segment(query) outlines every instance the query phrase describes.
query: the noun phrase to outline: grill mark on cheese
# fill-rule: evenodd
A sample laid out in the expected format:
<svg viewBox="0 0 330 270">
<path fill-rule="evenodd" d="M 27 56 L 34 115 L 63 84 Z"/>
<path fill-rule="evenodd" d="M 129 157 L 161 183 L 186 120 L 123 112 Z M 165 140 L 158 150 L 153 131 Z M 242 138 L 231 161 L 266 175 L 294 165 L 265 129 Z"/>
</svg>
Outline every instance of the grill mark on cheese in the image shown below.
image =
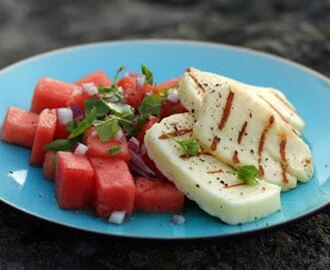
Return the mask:
<svg viewBox="0 0 330 270">
<path fill-rule="evenodd" d="M 280 152 L 281 160 L 284 164 L 285 163 L 287 162 L 286 157 L 286 151 L 287 137 L 285 133 L 284 133 L 280 135 Z"/>
<path fill-rule="evenodd" d="M 235 95 L 231 90 L 228 95 L 227 99 L 220 122 L 218 127 L 221 131 L 224 128 L 229 117 L 231 111 L 233 100 Z"/>
<path fill-rule="evenodd" d="M 192 74 L 191 75 L 191 71 L 189 67 L 186 71 L 187 71 L 189 76 L 197 85 L 204 94 L 206 91 L 206 90 L 196 77 Z"/>
<path fill-rule="evenodd" d="M 295 113 L 296 113 L 296 112 L 295 108 L 284 99 L 277 93 L 272 91 L 273 95 L 279 100 L 288 108 Z"/>
<path fill-rule="evenodd" d="M 235 150 L 232 160 L 234 163 L 240 163 L 240 161 L 238 155 L 238 151 Z"/>
<path fill-rule="evenodd" d="M 286 172 L 286 165 L 282 163 L 281 162 L 282 175 L 283 183 L 287 184 L 289 183 Z"/>
<path fill-rule="evenodd" d="M 261 178 L 263 178 L 265 174 L 264 171 L 264 170 L 261 164 L 260 164 L 259 164 L 259 176 Z M 260 158 L 258 162 L 260 163 L 262 161 L 261 160 Z"/>
<path fill-rule="evenodd" d="M 176 130 L 172 132 L 163 134 L 160 137 L 159 135 L 159 139 L 165 140 L 163 139 L 169 139 L 171 137 L 176 137 L 184 135 L 190 133 L 192 133 L 192 128 L 188 128 L 186 129 Z"/>
<path fill-rule="evenodd" d="M 242 140 L 246 130 L 248 123 L 249 122 L 245 121 L 239 133 L 237 141 L 239 145 L 240 144 Z"/>
<path fill-rule="evenodd" d="M 264 147 L 264 145 L 266 138 L 268 132 L 272 126 L 275 120 L 273 115 L 271 115 L 268 122 L 265 126 L 262 132 L 259 143 L 258 152 L 259 160 L 258 158 L 259 168 L 259 176 L 262 177 L 264 176 L 264 170 L 261 164 L 261 160 L 262 154 Z"/>
<path fill-rule="evenodd" d="M 224 171 L 220 169 L 221 170 L 207 171 L 207 174 L 214 174 L 221 173 Z"/>
<path fill-rule="evenodd" d="M 286 166 L 287 162 L 286 157 L 286 151 L 287 137 L 285 133 L 281 133 L 283 134 L 280 134 L 280 149 L 281 165 L 283 181 L 283 183 L 287 184 L 289 182 L 287 177 L 286 170 Z"/>
<path fill-rule="evenodd" d="M 246 184 L 244 183 L 237 183 L 235 184 L 230 185 L 226 184 L 225 183 L 224 188 L 231 188 L 241 186 Z"/>
<path fill-rule="evenodd" d="M 213 151 L 216 151 L 218 143 L 222 140 L 219 138 L 220 137 L 215 136 L 214 135 L 210 149 Z"/>
</svg>

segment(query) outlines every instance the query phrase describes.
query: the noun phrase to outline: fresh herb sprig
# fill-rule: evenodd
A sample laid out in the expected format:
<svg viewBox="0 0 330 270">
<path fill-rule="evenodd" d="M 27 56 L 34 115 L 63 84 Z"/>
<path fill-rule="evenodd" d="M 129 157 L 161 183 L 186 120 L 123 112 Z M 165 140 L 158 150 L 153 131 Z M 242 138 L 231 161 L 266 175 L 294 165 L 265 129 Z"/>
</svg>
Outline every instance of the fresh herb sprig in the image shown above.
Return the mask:
<svg viewBox="0 0 330 270">
<path fill-rule="evenodd" d="M 239 167 L 237 171 L 228 171 L 226 172 L 237 176 L 237 179 L 242 180 L 245 184 L 250 185 L 255 184 L 256 182 L 257 176 L 259 175 L 259 171 L 255 166 L 251 165 L 246 165 Z"/>
<path fill-rule="evenodd" d="M 152 85 L 153 83 L 153 74 L 146 65 L 142 64 L 141 67 L 141 71 L 144 76 L 145 74 L 146 82 Z"/>
</svg>

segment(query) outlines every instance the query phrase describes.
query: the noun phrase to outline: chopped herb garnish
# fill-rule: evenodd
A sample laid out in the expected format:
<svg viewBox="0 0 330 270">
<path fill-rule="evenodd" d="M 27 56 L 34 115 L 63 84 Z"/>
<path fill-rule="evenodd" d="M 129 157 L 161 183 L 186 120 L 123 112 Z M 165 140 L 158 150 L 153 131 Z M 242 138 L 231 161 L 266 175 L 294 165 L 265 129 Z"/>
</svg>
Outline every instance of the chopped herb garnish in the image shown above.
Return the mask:
<svg viewBox="0 0 330 270">
<path fill-rule="evenodd" d="M 77 126 L 71 133 L 69 137 L 69 139 L 72 139 L 77 137 L 84 133 L 84 132 L 92 126 L 93 121 L 95 121 L 97 116 L 97 111 L 96 107 L 93 107 L 86 115 L 85 119 L 81 121 L 77 124 Z"/>
<path fill-rule="evenodd" d="M 159 117 L 162 105 L 165 100 L 165 98 L 161 96 L 154 94 L 152 94 L 145 97 L 144 98 L 138 110 L 139 110 L 141 117 L 148 117 L 151 115 L 158 117 Z"/>
<path fill-rule="evenodd" d="M 126 115 L 130 114 L 134 114 L 134 110 L 130 105 L 123 103 L 113 103 L 109 102 L 107 105 L 110 110 L 116 115 L 118 115 L 120 116 L 125 114 Z"/>
<path fill-rule="evenodd" d="M 200 148 L 198 141 L 194 138 L 190 138 L 181 140 L 178 140 L 173 138 L 173 142 L 174 141 L 181 146 L 184 153 L 187 157 L 194 156 L 196 156 L 197 155 Z"/>
<path fill-rule="evenodd" d="M 71 122 L 67 123 L 66 128 L 67 131 L 71 133 L 77 126 L 77 123 L 74 121 L 69 121 Z"/>
<path fill-rule="evenodd" d="M 76 141 L 75 140 L 63 139 L 59 139 L 61 140 L 56 140 L 48 144 L 44 147 L 44 151 L 70 151 L 72 148 L 76 143 Z"/>
<path fill-rule="evenodd" d="M 146 79 L 146 82 L 152 85 L 153 83 L 153 76 L 152 72 L 148 69 L 148 67 L 142 64 L 141 67 L 142 74 L 144 74 Z"/>
<path fill-rule="evenodd" d="M 52 159 L 52 163 L 53 167 L 56 167 L 57 161 L 57 157 L 55 154 Z"/>
<path fill-rule="evenodd" d="M 108 141 L 117 134 L 117 132 L 121 129 L 119 125 L 118 120 L 117 118 L 111 118 L 105 121 L 95 121 L 94 124 L 95 129 L 99 136 L 100 140 L 104 142 Z"/>
<path fill-rule="evenodd" d="M 238 170 L 237 174 L 237 178 L 243 181 L 245 184 L 250 185 L 256 183 L 256 179 L 259 173 L 258 169 L 255 166 L 251 165 L 244 165 L 246 166 L 239 167 Z"/>
<path fill-rule="evenodd" d="M 122 67 L 119 67 L 114 76 L 114 84 L 117 84 L 118 80 L 119 74 L 125 70 L 125 66 L 120 66 Z"/>
<path fill-rule="evenodd" d="M 110 109 L 108 105 L 101 99 L 97 99 L 93 98 L 93 99 L 86 100 L 84 103 L 85 108 L 87 115 L 95 106 L 97 113 L 97 117 L 103 117 L 107 114 L 109 113 Z"/>
<path fill-rule="evenodd" d="M 104 100 L 110 102 L 123 102 L 124 98 L 122 90 L 121 91 L 117 84 L 113 84 L 110 86 L 105 86 L 101 84 L 100 83 L 98 90 Z"/>
<path fill-rule="evenodd" d="M 122 150 L 121 146 L 117 145 L 113 146 L 109 149 L 109 155 L 112 156 L 116 155 L 121 152 L 121 148 Z"/>
</svg>

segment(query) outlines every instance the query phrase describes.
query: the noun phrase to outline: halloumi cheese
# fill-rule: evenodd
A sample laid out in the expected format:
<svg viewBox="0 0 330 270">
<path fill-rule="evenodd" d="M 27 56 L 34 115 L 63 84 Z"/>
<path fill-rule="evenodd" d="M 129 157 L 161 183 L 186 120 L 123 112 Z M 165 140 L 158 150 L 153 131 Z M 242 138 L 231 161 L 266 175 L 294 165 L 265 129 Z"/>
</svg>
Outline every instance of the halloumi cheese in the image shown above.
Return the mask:
<svg viewBox="0 0 330 270">
<path fill-rule="evenodd" d="M 203 105 L 203 98 L 205 93 L 210 89 L 223 85 L 233 86 L 234 87 L 239 88 L 243 91 L 252 92 L 256 94 L 267 103 L 266 104 L 284 121 L 291 125 L 297 134 L 300 134 L 306 124 L 299 115 L 294 107 L 286 98 L 280 90 L 268 87 L 261 87 L 245 84 L 227 77 L 216 74 L 201 71 L 191 67 L 185 72 L 178 91 L 181 103 L 191 112 L 195 115 L 196 120 Z"/>
<path fill-rule="evenodd" d="M 214 84 L 204 95 L 202 108 L 199 113 L 198 119 L 193 128 L 193 134 L 199 141 L 204 148 L 223 162 L 237 168 L 244 165 L 252 165 L 259 167 L 260 177 L 265 180 L 278 185 L 285 191 L 295 187 L 298 181 L 308 181 L 311 177 L 313 173 L 313 167 L 310 149 L 296 133 L 292 129 L 291 125 L 287 124 L 273 109 L 268 106 L 266 101 L 253 92 L 243 90 L 239 87 L 226 84 Z"/>
<path fill-rule="evenodd" d="M 280 187 L 261 180 L 253 185 L 246 185 L 239 180 L 231 173 L 233 169 L 225 164 L 215 157 L 201 150 L 197 156 L 187 157 L 183 154 L 181 147 L 173 140 L 168 137 L 174 137 L 179 140 L 191 137 L 194 123 L 194 117 L 189 113 L 173 115 L 164 119 L 159 123 L 154 125 L 147 131 L 144 139 L 144 143 L 149 157 L 154 161 L 158 169 L 171 181 L 176 185 L 178 189 L 185 193 L 187 197 L 194 201 L 205 211 L 211 215 L 219 218 L 224 222 L 230 224 L 239 224 L 253 221 L 269 215 L 281 209 L 280 196 Z"/>
</svg>

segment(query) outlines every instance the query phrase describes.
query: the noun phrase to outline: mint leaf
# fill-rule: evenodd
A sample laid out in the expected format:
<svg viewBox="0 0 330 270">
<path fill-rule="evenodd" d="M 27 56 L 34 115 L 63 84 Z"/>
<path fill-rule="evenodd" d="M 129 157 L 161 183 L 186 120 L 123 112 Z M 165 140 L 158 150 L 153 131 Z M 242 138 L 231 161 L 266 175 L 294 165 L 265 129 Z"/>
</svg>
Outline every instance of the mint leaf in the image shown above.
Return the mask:
<svg viewBox="0 0 330 270">
<path fill-rule="evenodd" d="M 250 185 L 256 183 L 256 179 L 259 173 L 259 171 L 255 166 L 251 165 L 244 165 L 246 166 L 239 167 L 238 170 L 237 174 L 237 178 L 243 181 L 245 184 Z"/>
<path fill-rule="evenodd" d="M 93 126 L 92 125 L 93 121 L 96 120 L 97 116 L 97 111 L 96 107 L 93 107 L 86 115 L 85 119 L 81 121 L 77 124 L 77 126 L 71 133 L 69 137 L 69 139 L 72 139 L 77 137 L 82 134 L 88 129 Z"/>
<path fill-rule="evenodd" d="M 85 110 L 87 114 L 95 107 L 97 112 L 97 117 L 103 117 L 107 114 L 109 113 L 110 109 L 106 103 L 103 100 L 99 99 L 92 98 L 92 99 L 87 100 L 84 102 Z"/>
<path fill-rule="evenodd" d="M 118 123 L 118 119 L 116 118 L 109 118 L 111 119 L 101 122 L 103 121 L 101 121 L 95 125 L 95 129 L 98 134 L 101 141 L 104 142 L 108 141 L 117 134 L 117 132 L 121 129 Z"/>
<path fill-rule="evenodd" d="M 153 83 L 153 76 L 152 72 L 148 69 L 148 67 L 142 64 L 141 67 L 142 74 L 144 74 L 146 78 L 146 82 L 152 85 Z"/>
<path fill-rule="evenodd" d="M 161 107 L 165 99 L 164 97 L 156 95 L 157 94 L 150 94 L 152 95 L 145 96 L 138 110 L 142 118 L 143 117 L 147 117 L 151 115 L 155 116 L 159 118 L 161 110 Z"/>
<path fill-rule="evenodd" d="M 70 133 L 75 129 L 77 125 L 75 121 L 71 121 L 67 123 L 66 127 L 66 131 L 70 132 Z"/>
<path fill-rule="evenodd" d="M 109 149 L 109 155 L 112 156 L 113 156 L 121 152 L 121 148 L 122 150 L 121 146 L 117 145 L 114 146 Z"/>
<path fill-rule="evenodd" d="M 107 86 L 107 87 L 101 84 L 100 84 L 98 89 L 100 94 L 102 95 L 102 98 L 109 102 L 123 102 L 124 98 L 123 93 L 119 88 L 118 85 L 114 84 L 110 86 Z"/>
<path fill-rule="evenodd" d="M 109 102 L 107 105 L 110 110 L 116 115 L 120 116 L 123 115 L 127 115 L 134 114 L 134 110 L 130 105 L 123 103 L 113 103 Z"/>
<path fill-rule="evenodd" d="M 59 139 L 61 140 L 56 140 L 48 144 L 44 147 L 44 151 L 70 151 L 75 144 L 76 142 L 75 140 L 63 139 Z"/>
<path fill-rule="evenodd" d="M 173 139 L 176 143 L 180 145 L 185 155 L 188 157 L 197 155 L 200 148 L 198 141 L 194 138 L 190 138 L 181 140 Z"/>
</svg>

